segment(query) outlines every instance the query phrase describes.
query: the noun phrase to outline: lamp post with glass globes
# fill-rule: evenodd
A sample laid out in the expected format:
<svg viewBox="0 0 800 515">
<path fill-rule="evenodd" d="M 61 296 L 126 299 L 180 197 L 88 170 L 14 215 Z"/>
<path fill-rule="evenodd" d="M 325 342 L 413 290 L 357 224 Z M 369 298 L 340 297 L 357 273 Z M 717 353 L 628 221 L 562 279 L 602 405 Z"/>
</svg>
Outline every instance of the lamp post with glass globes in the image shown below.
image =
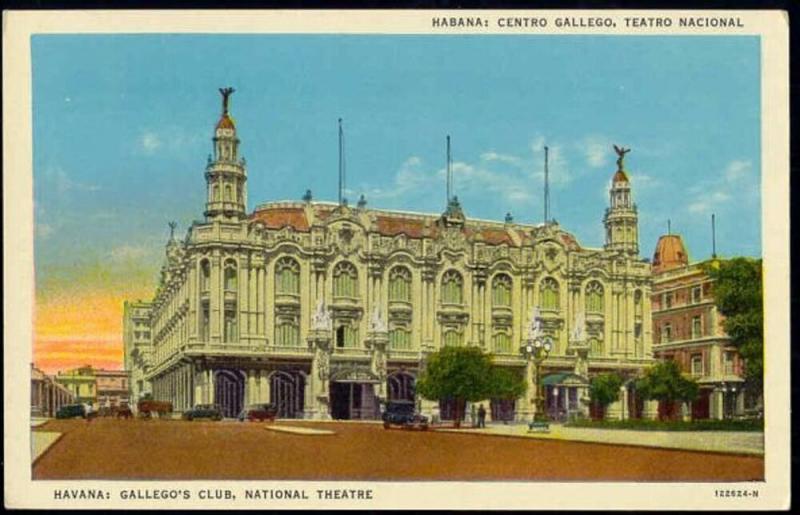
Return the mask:
<svg viewBox="0 0 800 515">
<path fill-rule="evenodd" d="M 547 357 L 552 348 L 552 340 L 548 337 L 537 336 L 525 344 L 521 349 L 527 360 L 533 363 L 534 367 L 536 388 L 536 408 L 534 418 L 546 418 L 544 406 L 544 392 L 541 377 L 541 364 Z"/>
</svg>

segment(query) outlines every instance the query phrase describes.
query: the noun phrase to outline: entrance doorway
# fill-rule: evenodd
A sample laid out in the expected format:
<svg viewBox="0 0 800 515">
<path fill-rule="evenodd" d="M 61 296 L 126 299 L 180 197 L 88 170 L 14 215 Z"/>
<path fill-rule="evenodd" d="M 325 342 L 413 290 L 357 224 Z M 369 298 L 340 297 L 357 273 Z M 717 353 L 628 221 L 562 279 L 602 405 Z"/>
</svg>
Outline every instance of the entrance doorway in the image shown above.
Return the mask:
<svg viewBox="0 0 800 515">
<path fill-rule="evenodd" d="M 303 413 L 304 401 L 305 379 L 302 373 L 298 371 L 286 371 L 280 370 L 273 373 L 270 379 L 270 402 L 277 408 L 278 414 L 278 418 L 303 418 Z"/>
<path fill-rule="evenodd" d="M 330 397 L 331 415 L 333 419 L 342 420 L 369 420 L 376 419 L 378 415 L 378 404 L 377 399 L 374 394 L 374 388 L 372 383 L 362 383 L 354 382 L 334 381 L 330 383 Z"/>
<path fill-rule="evenodd" d="M 490 403 L 492 421 L 499 421 L 506 422 L 513 421 L 515 416 L 515 399 L 491 399 Z"/>
<path fill-rule="evenodd" d="M 466 401 L 462 401 L 458 404 L 455 399 L 440 399 L 439 403 L 441 420 L 453 421 L 456 420 L 457 414 L 457 410 L 460 415 L 460 418 L 463 422 L 465 415 Z"/>
<path fill-rule="evenodd" d="M 234 418 L 238 416 L 243 407 L 244 392 L 245 382 L 243 374 L 237 370 L 218 370 L 215 374 L 215 403 L 221 407 L 223 417 L 228 418 Z"/>
</svg>

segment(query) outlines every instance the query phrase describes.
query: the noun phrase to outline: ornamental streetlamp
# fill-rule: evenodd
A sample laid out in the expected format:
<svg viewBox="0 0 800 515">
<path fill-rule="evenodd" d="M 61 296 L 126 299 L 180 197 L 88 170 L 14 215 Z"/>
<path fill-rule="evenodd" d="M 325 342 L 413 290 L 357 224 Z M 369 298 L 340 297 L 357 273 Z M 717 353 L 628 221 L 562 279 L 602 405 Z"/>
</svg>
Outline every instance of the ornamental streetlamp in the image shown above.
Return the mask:
<svg viewBox="0 0 800 515">
<path fill-rule="evenodd" d="M 552 348 L 552 341 L 550 337 L 537 336 L 522 346 L 521 351 L 527 360 L 534 365 L 536 388 L 536 411 L 534 416 L 534 420 L 537 418 L 546 418 L 544 406 L 544 390 L 541 378 L 541 364 L 547 357 Z"/>
</svg>

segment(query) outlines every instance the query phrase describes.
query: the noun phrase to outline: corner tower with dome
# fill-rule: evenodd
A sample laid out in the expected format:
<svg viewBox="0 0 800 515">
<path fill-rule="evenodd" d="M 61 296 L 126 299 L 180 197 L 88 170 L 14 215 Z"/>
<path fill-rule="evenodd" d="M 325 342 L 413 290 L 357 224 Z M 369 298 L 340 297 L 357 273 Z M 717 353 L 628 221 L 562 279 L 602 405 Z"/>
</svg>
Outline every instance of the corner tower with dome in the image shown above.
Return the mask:
<svg viewBox="0 0 800 515">
<path fill-rule="evenodd" d="M 214 128 L 213 151 L 204 170 L 207 197 L 203 220 L 188 227 L 184 238 L 170 237 L 155 296 L 147 302 L 148 316 L 135 322 L 147 325 L 148 342 L 130 342 L 148 350 L 131 361 L 145 384 L 142 389 L 184 411 L 198 404 L 219 404 L 225 416 L 234 417 L 247 404 L 272 402 L 285 418 L 373 419 L 377 417 L 386 400 L 414 400 L 423 412 L 447 420 L 456 411 L 452 402 L 419 399 L 414 386 L 429 354 L 445 346 L 476 346 L 494 355 L 497 364 L 520 374 L 530 374 L 530 366 L 523 352 L 534 324 L 554 345 L 541 367 L 545 409 L 555 419 L 588 413 L 588 382 L 597 373 L 616 371 L 630 379 L 652 364 L 650 317 L 650 264 L 638 256 L 637 216 L 628 177 L 619 159 L 604 220 L 607 238 L 603 248 L 588 248 L 554 221 L 535 225 L 516 223 L 510 215 L 499 221 L 469 218 L 469 208 L 451 197 L 440 214 L 367 208 L 367 198 L 350 207 L 346 202 L 315 201 L 310 190 L 299 200 L 264 202 L 248 212 L 245 161 L 240 155 L 237 128 L 229 108 L 233 88 L 223 88 L 222 114 Z M 530 420 L 538 390 L 529 375 L 530 388 L 520 399 L 484 399 L 492 420 Z M 642 414 L 643 408 L 625 388 L 607 414 L 616 418 Z M 597 206 L 599 232 L 603 206 Z"/>
</svg>

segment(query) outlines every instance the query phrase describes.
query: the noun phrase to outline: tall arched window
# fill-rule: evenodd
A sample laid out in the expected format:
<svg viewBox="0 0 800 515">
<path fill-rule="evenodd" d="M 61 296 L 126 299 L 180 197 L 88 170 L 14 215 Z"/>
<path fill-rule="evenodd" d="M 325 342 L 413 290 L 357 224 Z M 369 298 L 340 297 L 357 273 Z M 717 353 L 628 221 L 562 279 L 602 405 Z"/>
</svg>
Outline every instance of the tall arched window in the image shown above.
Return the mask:
<svg viewBox="0 0 800 515">
<path fill-rule="evenodd" d="M 641 290 L 637 289 L 634 293 L 634 297 L 635 315 L 638 316 L 642 316 L 643 311 L 642 294 Z"/>
<path fill-rule="evenodd" d="M 230 185 L 225 185 L 224 192 L 224 199 L 227 203 L 228 202 L 232 201 L 232 189 Z"/>
<path fill-rule="evenodd" d="M 559 310 L 559 284 L 554 278 L 548 277 L 541 281 L 540 286 L 540 308 L 548 310 Z"/>
<path fill-rule="evenodd" d="M 444 332 L 443 337 L 443 342 L 445 346 L 458 346 L 462 344 L 462 332 L 452 329 Z"/>
<path fill-rule="evenodd" d="M 397 327 L 389 331 L 390 348 L 395 349 L 404 350 L 411 349 L 411 332 L 406 329 L 401 327 Z"/>
<path fill-rule="evenodd" d="M 585 292 L 585 308 L 586 312 L 598 313 L 602 313 L 604 307 L 603 296 L 604 290 L 602 285 L 597 281 L 591 281 L 587 286 Z"/>
<path fill-rule="evenodd" d="M 496 332 L 493 337 L 493 344 L 495 352 L 500 353 L 510 353 L 512 350 L 512 343 L 511 334 L 504 332 Z"/>
<path fill-rule="evenodd" d="M 291 317 L 283 317 L 278 322 L 276 326 L 276 344 L 279 346 L 300 346 L 300 338 L 299 327 L 295 319 Z"/>
<path fill-rule="evenodd" d="M 501 306 L 510 307 L 512 302 L 512 279 L 506 274 L 500 274 L 494 277 L 492 285 L 492 296 L 493 306 Z"/>
<path fill-rule="evenodd" d="M 603 341 L 595 337 L 591 337 L 589 341 L 590 349 L 590 354 L 594 356 L 598 356 L 602 355 L 603 351 Z"/>
<path fill-rule="evenodd" d="M 300 295 L 300 265 L 295 259 L 288 257 L 283 257 L 278 260 L 275 266 L 275 274 L 276 278 L 275 287 L 278 294 Z"/>
<path fill-rule="evenodd" d="M 343 297 L 358 298 L 358 274 L 354 264 L 344 261 L 338 263 L 334 269 L 333 276 L 333 293 L 334 297 Z"/>
<path fill-rule="evenodd" d="M 224 313 L 224 342 L 229 343 L 236 342 L 238 335 L 237 328 L 236 303 L 226 303 Z"/>
<path fill-rule="evenodd" d="M 454 270 L 449 270 L 443 274 L 441 283 L 442 293 L 442 303 L 449 304 L 463 304 L 463 280 L 460 274 Z"/>
<path fill-rule="evenodd" d="M 209 260 L 205 259 L 200 262 L 200 292 L 208 292 L 210 288 L 210 265 Z"/>
<path fill-rule="evenodd" d="M 411 272 L 405 266 L 396 266 L 390 270 L 389 277 L 389 300 L 394 301 L 411 302 Z"/>
<path fill-rule="evenodd" d="M 235 261 L 231 259 L 226 260 L 224 268 L 224 289 L 227 291 L 236 291 L 237 287 L 237 279 L 238 275 L 237 270 L 237 265 Z"/>
</svg>

